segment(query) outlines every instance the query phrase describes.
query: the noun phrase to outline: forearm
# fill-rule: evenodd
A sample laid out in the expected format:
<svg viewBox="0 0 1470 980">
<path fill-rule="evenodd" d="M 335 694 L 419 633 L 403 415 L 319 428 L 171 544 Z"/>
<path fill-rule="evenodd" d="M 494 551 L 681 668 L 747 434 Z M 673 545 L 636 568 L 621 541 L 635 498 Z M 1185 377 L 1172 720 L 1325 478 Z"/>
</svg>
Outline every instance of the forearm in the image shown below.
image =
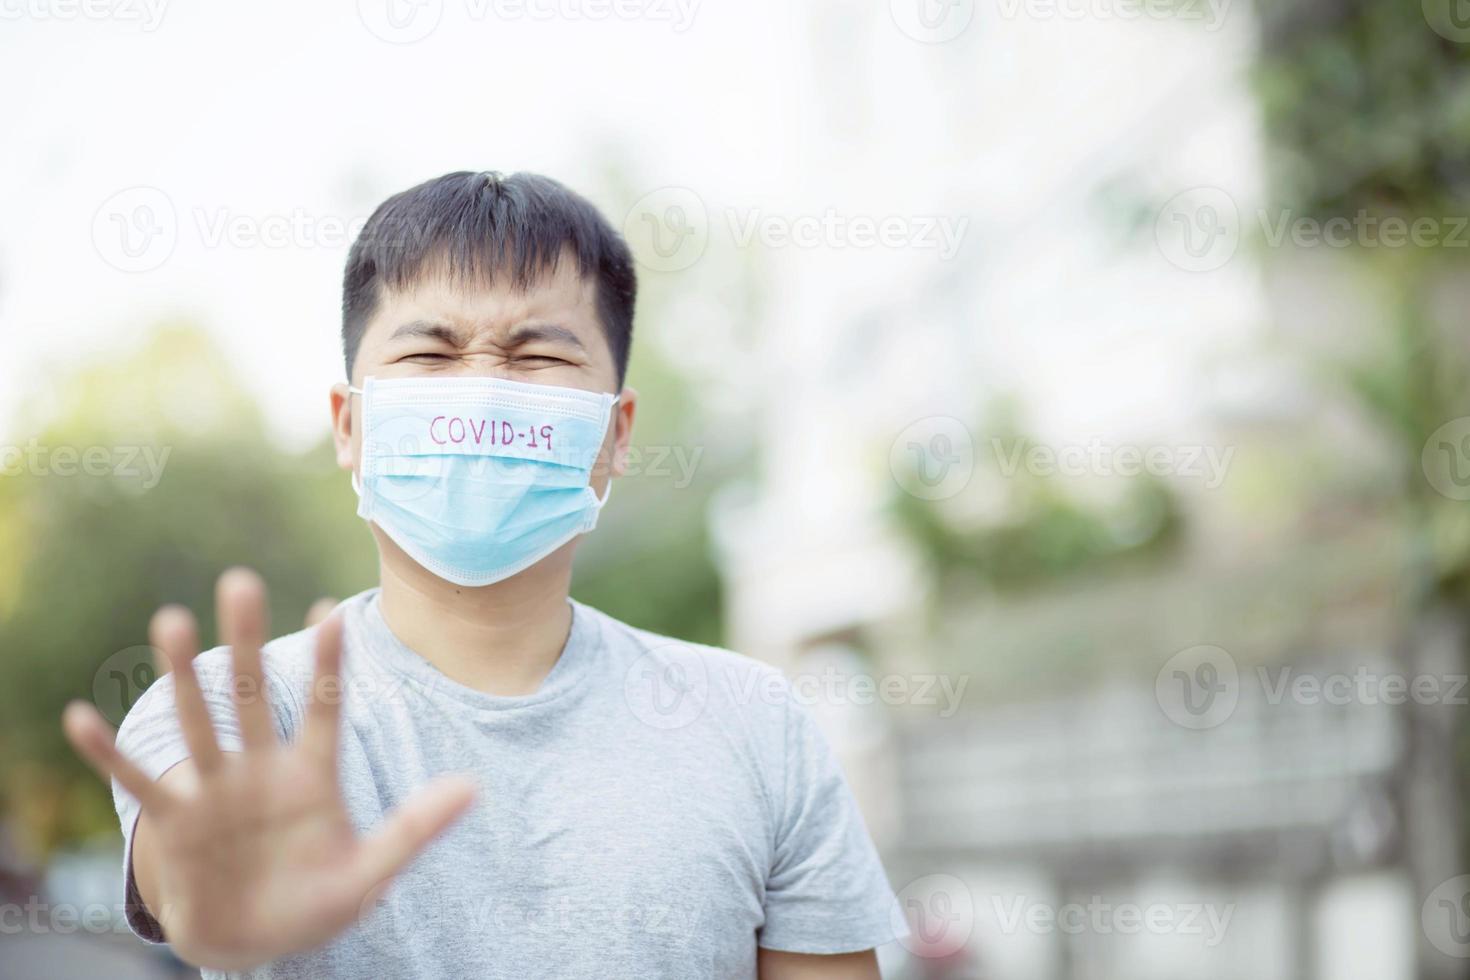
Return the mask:
<svg viewBox="0 0 1470 980">
<path fill-rule="evenodd" d="M 155 844 L 153 824 L 147 814 L 140 814 L 133 833 L 130 871 L 133 882 L 147 912 L 161 925 L 166 926 L 163 902 L 158 892 L 158 864 L 159 858 Z"/>
<path fill-rule="evenodd" d="M 160 881 L 166 878 L 162 865 L 163 857 L 158 845 L 156 824 L 146 811 L 139 816 L 133 835 L 131 854 L 131 871 L 134 882 L 148 912 L 168 932 L 167 897 L 161 893 Z M 197 781 L 197 774 L 192 761 L 186 760 L 166 771 L 158 781 L 160 785 L 179 791 L 192 791 Z"/>
</svg>

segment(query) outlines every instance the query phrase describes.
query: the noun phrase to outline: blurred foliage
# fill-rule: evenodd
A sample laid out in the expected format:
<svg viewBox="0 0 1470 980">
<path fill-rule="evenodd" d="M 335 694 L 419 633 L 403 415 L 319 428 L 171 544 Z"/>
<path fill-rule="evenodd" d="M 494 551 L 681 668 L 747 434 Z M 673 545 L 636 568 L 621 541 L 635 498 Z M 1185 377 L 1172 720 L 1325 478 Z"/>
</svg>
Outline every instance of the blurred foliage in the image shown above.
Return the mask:
<svg viewBox="0 0 1470 980">
<path fill-rule="evenodd" d="M 1277 199 L 1317 218 L 1356 213 L 1463 214 L 1470 199 L 1470 45 L 1455 42 L 1429 29 L 1426 18 L 1436 5 L 1447 8 L 1457 0 L 1389 4 L 1376 0 L 1288 0 L 1257 7 L 1263 41 L 1254 76 L 1268 141 L 1268 165 Z"/>
<path fill-rule="evenodd" d="M 219 572 L 233 563 L 258 568 L 270 585 L 276 633 L 291 632 L 317 596 L 346 596 L 373 583 L 376 561 L 372 539 L 354 516 L 353 496 L 326 446 L 300 456 L 282 454 L 268 443 L 259 413 L 237 384 L 221 354 L 194 330 L 172 325 L 123 360 L 86 366 L 50 394 L 62 411 L 44 424 L 20 425 L 47 454 L 4 480 L 3 536 L 20 547 L 5 549 L 0 574 L 0 653 L 8 683 L 0 686 L 0 789 L 8 809 L 24 804 L 22 831 L 38 850 L 115 825 L 106 789 L 76 760 L 61 735 L 57 718 L 68 699 L 92 698 L 102 664 L 114 654 L 146 643 L 148 618 L 162 603 L 181 602 L 201 616 L 202 643 L 214 635 L 212 589 Z M 47 460 L 62 447 L 103 447 L 114 465 L 108 475 L 59 475 Z M 142 691 L 135 683 L 126 693 L 128 704 Z M 162 472 L 155 487 L 149 461 Z"/>
<path fill-rule="evenodd" d="M 356 498 L 334 459 L 329 439 L 304 454 L 283 453 L 268 437 L 260 411 L 238 383 L 221 352 L 189 325 L 170 325 L 126 356 L 85 365 L 44 392 L 48 408 L 21 419 L 17 431 L 35 434 L 14 448 L 33 454 L 19 466 L 12 448 L 0 486 L 0 660 L 7 682 L 0 686 L 0 813 L 12 817 L 24 848 L 36 856 L 94 833 L 117 834 L 108 791 L 73 754 L 60 732 L 59 714 L 71 698 L 95 699 L 115 723 L 121 712 L 103 703 L 130 705 L 153 678 L 146 643 L 148 618 L 163 603 L 182 603 L 199 614 L 204 644 L 214 635 L 212 590 L 219 572 L 238 563 L 260 570 L 270 587 L 275 635 L 292 632 L 319 596 L 345 597 L 377 584 L 377 557 L 371 535 L 355 513 Z M 703 537 L 703 507 L 717 468 L 709 464 L 688 487 L 655 475 L 625 479 L 579 564 L 574 590 L 578 597 L 642 627 L 713 642 L 720 637 L 719 582 Z M 678 382 L 655 362 L 638 376 L 645 389 L 639 442 L 704 444 L 688 413 L 658 413 L 659 398 L 674 395 Z M 62 448 L 102 448 L 113 465 L 107 475 L 61 475 L 50 460 Z"/>
<path fill-rule="evenodd" d="M 1448 323 L 1433 310 L 1434 283 L 1470 274 L 1470 264 L 1458 259 L 1447 261 L 1431 253 L 1406 250 L 1401 254 L 1373 258 L 1374 271 L 1360 269 L 1360 275 L 1378 274 L 1387 287 L 1390 322 L 1370 337 L 1368 352 L 1327 365 L 1353 404 L 1387 435 L 1412 536 L 1410 593 L 1421 601 L 1455 603 L 1470 613 L 1470 507 L 1438 492 L 1425 476 L 1423 455 L 1436 430 L 1452 419 L 1470 416 L 1470 346 L 1459 322 Z"/>
<path fill-rule="evenodd" d="M 1168 484 L 1147 474 L 1118 480 L 1122 491 L 1109 500 L 1083 499 L 1078 485 L 1064 478 L 1035 474 L 1022 465 L 1012 474 L 979 465 L 969 488 L 955 501 L 929 501 L 900 491 L 893 496 L 890 507 L 897 523 L 914 542 L 938 578 L 941 594 L 972 596 L 977 586 L 998 592 L 1017 592 L 1055 583 L 1077 573 L 1116 570 L 1120 565 L 1164 554 L 1177 539 L 1183 523 L 1179 506 Z M 1032 442 L 1016 433 L 1008 420 L 1010 408 L 996 407 L 998 436 L 980 441 L 1003 448 L 999 452 L 1020 454 Z M 963 504 L 980 496 L 989 497 L 982 517 L 962 512 Z"/>
<path fill-rule="evenodd" d="M 1262 8 L 1262 45 L 1255 76 L 1268 139 L 1268 173 L 1274 200 L 1316 218 L 1370 214 L 1435 219 L 1462 244 L 1411 248 L 1368 247 L 1340 252 L 1340 274 L 1357 295 L 1383 296 L 1381 328 L 1344 346 L 1341 357 L 1315 349 L 1308 355 L 1353 406 L 1388 438 L 1415 544 L 1409 570 L 1411 591 L 1425 602 L 1452 601 L 1470 613 L 1470 515 L 1463 504 L 1438 494 L 1423 477 L 1421 454 L 1434 431 L 1451 419 L 1470 415 L 1470 349 L 1464 329 L 1463 295 L 1446 295 L 1446 285 L 1465 280 L 1470 264 L 1463 256 L 1464 228 L 1453 225 L 1470 213 L 1470 46 L 1444 38 L 1426 24 L 1437 4 L 1386 4 L 1355 0 L 1295 1 Z"/>
</svg>

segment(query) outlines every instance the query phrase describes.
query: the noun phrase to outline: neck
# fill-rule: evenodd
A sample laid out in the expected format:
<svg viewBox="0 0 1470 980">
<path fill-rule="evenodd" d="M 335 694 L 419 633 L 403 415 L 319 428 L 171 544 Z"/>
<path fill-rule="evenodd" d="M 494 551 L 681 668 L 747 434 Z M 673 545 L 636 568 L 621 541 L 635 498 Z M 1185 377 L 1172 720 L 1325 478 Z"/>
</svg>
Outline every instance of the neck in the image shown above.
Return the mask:
<svg viewBox="0 0 1470 980">
<path fill-rule="evenodd" d="M 432 575 L 389 543 L 380 541 L 381 612 L 387 625 L 400 640 L 451 679 L 470 688 L 500 696 L 521 696 L 534 693 L 558 660 L 569 635 L 572 613 L 568 601 L 571 567 L 570 547 L 560 550 L 524 572 L 487 587 L 461 587 Z"/>
</svg>

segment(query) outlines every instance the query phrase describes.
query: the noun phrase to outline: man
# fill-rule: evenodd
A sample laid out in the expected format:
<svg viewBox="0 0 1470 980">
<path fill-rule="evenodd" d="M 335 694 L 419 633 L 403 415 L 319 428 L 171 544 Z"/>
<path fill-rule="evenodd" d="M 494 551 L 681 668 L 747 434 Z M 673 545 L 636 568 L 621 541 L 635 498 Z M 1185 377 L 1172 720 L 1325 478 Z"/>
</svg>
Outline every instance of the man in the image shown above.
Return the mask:
<svg viewBox="0 0 1470 980">
<path fill-rule="evenodd" d="M 336 450 L 380 549 L 380 587 L 348 600 L 322 625 L 267 643 L 265 586 L 249 571 L 230 571 L 216 592 L 222 647 L 197 657 L 196 625 L 187 611 L 169 606 L 155 614 L 149 635 L 172 669 L 136 703 L 115 739 L 90 705 L 69 706 L 64 726 L 75 747 L 113 784 L 124 837 L 130 924 L 145 940 L 164 941 L 207 974 L 277 978 L 659 977 L 876 978 L 874 947 L 893 938 L 892 895 L 848 789 L 826 745 L 775 670 L 730 652 L 678 643 L 625 625 L 568 597 L 575 540 L 593 527 L 630 443 L 638 396 L 624 385 L 637 284 L 628 247 L 591 205 L 552 180 L 532 175 L 453 173 L 408 190 L 379 206 L 351 250 L 344 279 L 343 336 L 348 378 L 330 391 Z"/>
</svg>

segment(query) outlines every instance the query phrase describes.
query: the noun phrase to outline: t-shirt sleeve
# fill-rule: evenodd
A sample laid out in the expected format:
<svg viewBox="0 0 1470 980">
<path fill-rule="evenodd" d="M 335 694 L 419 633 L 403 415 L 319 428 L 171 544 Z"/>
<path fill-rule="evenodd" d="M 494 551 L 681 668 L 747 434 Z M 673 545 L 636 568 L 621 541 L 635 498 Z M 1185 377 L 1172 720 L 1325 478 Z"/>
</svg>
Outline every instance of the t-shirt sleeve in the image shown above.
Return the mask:
<svg viewBox="0 0 1470 980">
<path fill-rule="evenodd" d="M 190 755 L 177 719 L 172 674 L 165 674 L 149 687 L 129 711 L 118 731 L 116 747 L 150 777 L 156 780 Z M 217 741 L 222 751 L 241 751 L 242 741 L 231 694 L 233 675 L 228 648 L 221 647 L 200 655 L 194 662 L 195 672 L 215 728 Z M 125 912 L 128 925 L 141 939 L 153 943 L 165 942 L 162 926 L 148 911 L 138 891 L 132 868 L 132 843 L 141 809 L 136 799 L 114 779 L 112 789 L 124 842 Z M 265 669 L 267 690 L 278 735 L 288 740 L 299 712 L 293 689 L 279 680 L 267 662 Z"/>
<path fill-rule="evenodd" d="M 871 949 L 898 938 L 891 917 L 895 899 L 873 843 L 830 746 L 804 707 L 792 700 L 789 690 L 785 699 L 785 767 L 783 785 L 778 789 L 779 813 L 772 866 L 767 882 L 764 907 L 765 918 L 757 943 L 766 949 L 809 954 L 836 954 Z"/>
</svg>

